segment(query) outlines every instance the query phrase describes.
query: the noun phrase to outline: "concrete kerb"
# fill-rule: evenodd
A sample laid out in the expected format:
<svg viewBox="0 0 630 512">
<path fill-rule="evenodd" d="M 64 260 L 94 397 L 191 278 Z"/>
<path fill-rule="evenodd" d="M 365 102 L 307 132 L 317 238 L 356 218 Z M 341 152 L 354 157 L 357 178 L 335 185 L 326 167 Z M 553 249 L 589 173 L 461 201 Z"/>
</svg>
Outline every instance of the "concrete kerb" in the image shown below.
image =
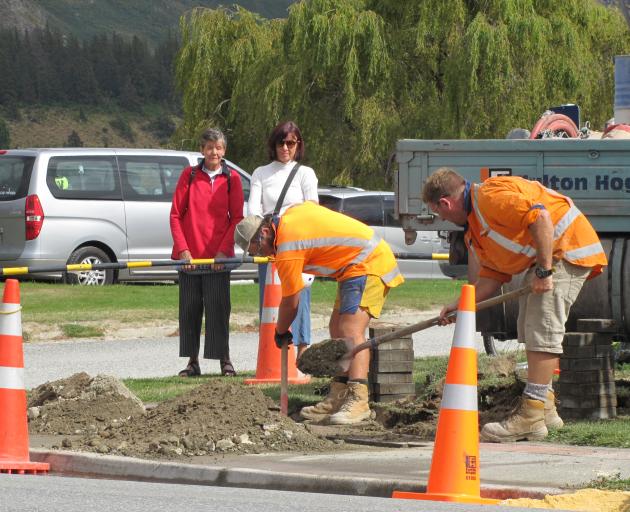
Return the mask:
<svg viewBox="0 0 630 512">
<path fill-rule="evenodd" d="M 168 483 L 290 491 L 377 497 L 391 497 L 393 490 L 416 492 L 425 492 L 427 487 L 416 481 L 351 476 L 299 474 L 248 468 L 232 468 L 220 466 L 206 466 L 148 460 L 119 456 L 82 453 L 58 450 L 31 449 L 30 456 L 32 461 L 50 463 L 51 474 L 58 475 Z M 557 494 L 563 491 L 557 488 L 537 488 L 519 489 L 497 486 L 481 486 L 481 496 L 499 499 L 526 497 L 539 499 L 548 494 Z"/>
</svg>

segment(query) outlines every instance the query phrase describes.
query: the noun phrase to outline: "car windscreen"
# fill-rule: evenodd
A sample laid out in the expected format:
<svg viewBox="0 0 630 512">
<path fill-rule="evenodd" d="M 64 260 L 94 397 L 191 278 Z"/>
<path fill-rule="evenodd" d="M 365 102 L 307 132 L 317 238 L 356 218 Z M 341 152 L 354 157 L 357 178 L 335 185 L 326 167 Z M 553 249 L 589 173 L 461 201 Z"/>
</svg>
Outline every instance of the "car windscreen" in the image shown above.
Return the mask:
<svg viewBox="0 0 630 512">
<path fill-rule="evenodd" d="M 381 195 L 363 195 L 365 196 L 348 197 L 344 199 L 343 208 L 343 213 L 370 226 L 383 226 L 383 212 L 381 199 Z"/>
<path fill-rule="evenodd" d="M 35 157 L 21 156 L 14 156 L 6 154 L 0 157 L 0 201 L 9 201 L 26 197 L 28 190 L 30 179 Z"/>
<path fill-rule="evenodd" d="M 337 197 L 320 194 L 319 197 L 319 204 L 334 211 L 340 211 L 341 207 L 342 199 Z"/>
</svg>

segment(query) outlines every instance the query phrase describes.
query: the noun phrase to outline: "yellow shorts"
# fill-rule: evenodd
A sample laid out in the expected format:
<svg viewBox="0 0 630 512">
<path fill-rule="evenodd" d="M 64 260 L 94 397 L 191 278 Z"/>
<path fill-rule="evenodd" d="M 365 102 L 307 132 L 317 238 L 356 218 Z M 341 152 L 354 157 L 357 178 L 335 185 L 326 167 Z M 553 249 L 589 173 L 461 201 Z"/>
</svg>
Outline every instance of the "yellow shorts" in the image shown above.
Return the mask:
<svg viewBox="0 0 630 512">
<path fill-rule="evenodd" d="M 390 288 L 384 284 L 380 276 L 368 275 L 349 279 L 338 283 L 337 295 L 333 309 L 341 314 L 354 314 L 357 310 L 360 307 L 368 313 L 370 317 L 377 318 L 380 316 L 385 300 Z"/>
</svg>

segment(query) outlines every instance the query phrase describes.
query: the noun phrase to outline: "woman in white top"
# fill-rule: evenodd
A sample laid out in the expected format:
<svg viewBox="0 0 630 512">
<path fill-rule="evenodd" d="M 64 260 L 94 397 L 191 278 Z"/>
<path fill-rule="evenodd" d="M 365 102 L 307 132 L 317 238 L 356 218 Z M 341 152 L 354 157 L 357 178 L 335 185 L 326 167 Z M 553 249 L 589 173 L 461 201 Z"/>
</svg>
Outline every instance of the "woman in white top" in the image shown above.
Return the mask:
<svg viewBox="0 0 630 512">
<path fill-rule="evenodd" d="M 268 152 L 271 162 L 264 166 L 259 167 L 253 172 L 248 207 L 248 214 L 263 216 L 273 213 L 282 190 L 293 167 L 304 157 L 305 145 L 298 126 L 291 120 L 279 124 L 274 128 L 268 140 Z M 287 208 L 308 200 L 318 203 L 317 178 L 313 169 L 300 164 L 298 169 L 286 193 L 279 213 L 282 215 Z M 306 286 L 301 292 L 298 313 L 291 327 L 294 343 L 298 349 L 298 358 L 310 343 L 310 287 Z M 267 265 L 259 265 L 260 304 L 262 308 Z"/>
</svg>

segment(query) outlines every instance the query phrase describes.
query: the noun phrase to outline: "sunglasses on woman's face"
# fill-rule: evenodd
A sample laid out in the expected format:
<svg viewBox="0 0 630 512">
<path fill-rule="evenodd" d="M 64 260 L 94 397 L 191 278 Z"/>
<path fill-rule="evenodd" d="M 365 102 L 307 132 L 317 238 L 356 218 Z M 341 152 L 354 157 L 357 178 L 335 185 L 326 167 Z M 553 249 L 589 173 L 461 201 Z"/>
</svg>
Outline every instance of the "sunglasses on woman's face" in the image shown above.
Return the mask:
<svg viewBox="0 0 630 512">
<path fill-rule="evenodd" d="M 285 145 L 286 145 L 288 149 L 291 149 L 297 145 L 299 141 L 295 140 L 281 140 L 276 143 L 277 147 L 281 147 Z"/>
</svg>

